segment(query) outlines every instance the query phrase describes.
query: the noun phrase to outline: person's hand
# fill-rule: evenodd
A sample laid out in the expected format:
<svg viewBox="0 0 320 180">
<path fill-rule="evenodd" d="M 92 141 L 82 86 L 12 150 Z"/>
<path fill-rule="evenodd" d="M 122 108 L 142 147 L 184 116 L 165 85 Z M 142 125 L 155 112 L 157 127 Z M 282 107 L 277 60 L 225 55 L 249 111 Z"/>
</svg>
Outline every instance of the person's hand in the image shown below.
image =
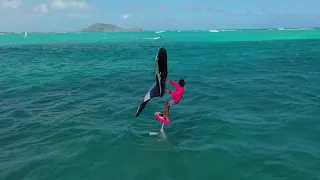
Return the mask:
<svg viewBox="0 0 320 180">
<path fill-rule="evenodd" d="M 168 92 L 170 91 L 166 89 L 165 91 Z"/>
</svg>

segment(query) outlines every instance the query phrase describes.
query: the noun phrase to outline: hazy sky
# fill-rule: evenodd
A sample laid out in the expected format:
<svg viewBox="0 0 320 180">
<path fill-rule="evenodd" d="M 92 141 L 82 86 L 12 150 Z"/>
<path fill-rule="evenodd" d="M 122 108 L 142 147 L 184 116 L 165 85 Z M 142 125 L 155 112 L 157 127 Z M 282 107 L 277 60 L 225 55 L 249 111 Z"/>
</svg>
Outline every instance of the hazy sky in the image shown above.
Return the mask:
<svg viewBox="0 0 320 180">
<path fill-rule="evenodd" d="M 139 27 L 143 29 L 156 30 L 195 29 L 209 29 L 258 28 L 281 27 L 320 27 L 320 0 L 0 0 L 0 31 L 54 31 L 77 30 L 82 29 L 96 22 L 107 23 L 111 23 L 124 28 L 128 28 Z"/>
</svg>

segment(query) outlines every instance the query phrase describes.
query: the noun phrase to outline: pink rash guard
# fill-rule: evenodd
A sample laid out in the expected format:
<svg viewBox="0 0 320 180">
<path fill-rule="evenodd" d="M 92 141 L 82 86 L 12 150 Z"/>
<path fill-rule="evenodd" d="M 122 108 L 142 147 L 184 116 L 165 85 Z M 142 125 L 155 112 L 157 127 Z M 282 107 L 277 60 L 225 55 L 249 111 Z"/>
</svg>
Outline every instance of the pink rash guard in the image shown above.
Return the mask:
<svg viewBox="0 0 320 180">
<path fill-rule="evenodd" d="M 184 87 L 182 87 L 177 83 L 170 80 L 169 79 L 169 83 L 174 86 L 176 87 L 176 91 L 175 92 L 169 91 L 169 92 L 172 96 L 174 101 L 179 102 L 180 102 L 184 94 Z"/>
</svg>

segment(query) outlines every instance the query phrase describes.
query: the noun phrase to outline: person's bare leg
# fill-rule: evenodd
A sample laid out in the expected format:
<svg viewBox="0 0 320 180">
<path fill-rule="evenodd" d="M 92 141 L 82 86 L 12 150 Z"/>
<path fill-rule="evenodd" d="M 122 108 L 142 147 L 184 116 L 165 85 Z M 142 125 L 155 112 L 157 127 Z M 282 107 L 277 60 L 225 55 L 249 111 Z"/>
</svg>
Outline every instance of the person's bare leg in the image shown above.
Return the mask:
<svg viewBox="0 0 320 180">
<path fill-rule="evenodd" d="M 167 108 L 168 102 L 165 106 L 165 110 L 163 114 L 163 117 L 166 117 L 167 112 Z"/>
<path fill-rule="evenodd" d="M 164 118 L 168 120 L 169 118 L 169 113 L 170 105 L 167 103 L 165 107 Z"/>
</svg>

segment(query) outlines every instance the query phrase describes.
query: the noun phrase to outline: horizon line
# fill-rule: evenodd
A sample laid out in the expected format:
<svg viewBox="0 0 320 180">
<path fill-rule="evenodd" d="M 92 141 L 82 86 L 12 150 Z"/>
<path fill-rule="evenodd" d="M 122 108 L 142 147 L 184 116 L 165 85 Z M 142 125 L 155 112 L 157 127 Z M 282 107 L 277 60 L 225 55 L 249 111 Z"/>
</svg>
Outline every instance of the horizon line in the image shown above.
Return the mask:
<svg viewBox="0 0 320 180">
<path fill-rule="evenodd" d="M 26 33 L 24 32 L 33 33 L 43 33 L 62 32 L 93 32 L 97 33 L 102 32 L 148 32 L 167 31 L 199 31 L 222 30 L 262 30 L 275 29 L 277 30 L 282 29 L 286 30 L 291 29 L 295 29 L 299 30 L 299 29 L 303 30 L 304 29 L 320 29 L 320 27 L 314 26 L 316 27 L 277 27 L 259 28 L 221 28 L 203 29 L 174 29 L 168 30 L 163 29 L 153 30 L 147 29 L 143 30 L 142 28 L 132 28 L 128 30 L 137 29 L 141 29 L 141 31 L 125 31 L 129 29 L 123 29 L 119 31 L 92 31 L 74 30 L 70 30 L 62 31 L 64 30 L 54 31 L 0 31 L 0 33 Z"/>
</svg>

